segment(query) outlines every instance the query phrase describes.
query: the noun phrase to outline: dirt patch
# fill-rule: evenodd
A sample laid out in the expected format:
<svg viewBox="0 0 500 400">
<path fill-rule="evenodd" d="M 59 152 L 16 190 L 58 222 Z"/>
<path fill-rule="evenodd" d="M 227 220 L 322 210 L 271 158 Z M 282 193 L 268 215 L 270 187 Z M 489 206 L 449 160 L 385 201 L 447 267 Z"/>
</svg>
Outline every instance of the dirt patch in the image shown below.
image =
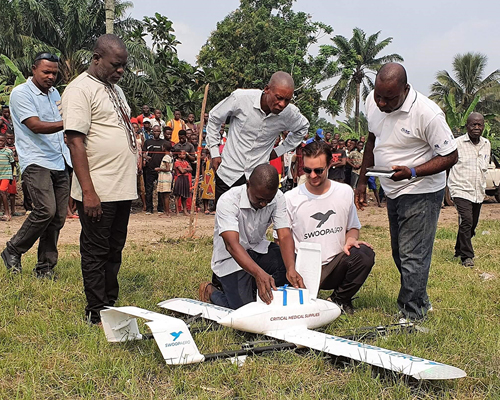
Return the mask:
<svg viewBox="0 0 500 400">
<path fill-rule="evenodd" d="M 189 232 L 189 222 L 190 218 L 185 216 L 165 218 L 157 214 L 147 215 L 142 211 L 134 210 L 130 217 L 128 240 L 138 244 L 154 243 L 169 239 L 179 239 L 187 236 Z M 373 202 L 362 211 L 358 211 L 359 218 L 363 226 L 376 226 L 388 228 L 387 210 L 384 202 L 382 208 L 377 207 Z M 81 227 L 78 219 L 68 219 L 60 235 L 59 244 L 78 244 Z M 213 235 L 214 221 L 214 216 L 200 213 L 195 217 L 196 229 L 195 236 L 200 237 Z M 0 243 L 2 247 L 20 227 L 26 217 L 13 217 L 11 222 L 0 222 Z M 480 220 L 500 220 L 500 204 L 492 201 L 483 204 Z M 457 226 L 457 213 L 454 207 L 445 207 L 441 212 L 439 226 Z"/>
</svg>

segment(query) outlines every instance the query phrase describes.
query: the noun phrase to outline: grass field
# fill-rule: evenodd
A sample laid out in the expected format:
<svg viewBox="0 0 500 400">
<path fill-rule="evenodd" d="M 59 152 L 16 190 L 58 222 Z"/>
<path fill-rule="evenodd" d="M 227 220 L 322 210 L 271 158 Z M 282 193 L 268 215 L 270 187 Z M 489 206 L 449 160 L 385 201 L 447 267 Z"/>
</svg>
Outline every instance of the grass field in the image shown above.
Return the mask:
<svg viewBox="0 0 500 400">
<path fill-rule="evenodd" d="M 381 378 L 373 375 L 367 365 L 336 366 L 316 353 L 301 355 L 289 351 L 248 358 L 243 367 L 236 367 L 225 360 L 189 366 L 166 366 L 154 341 L 108 344 L 100 328 L 88 326 L 83 320 L 84 298 L 79 261 L 79 251 L 76 245 L 62 246 L 58 268 L 59 279 L 55 282 L 35 280 L 31 273 L 36 254 L 33 250 L 23 257 L 24 272 L 18 276 L 9 276 L 2 269 L 0 276 L 0 399 L 151 399 L 491 399 L 500 399 L 500 221 L 481 221 L 474 243 L 477 257 L 475 269 L 465 269 L 453 256 L 456 227 L 438 227 L 428 290 L 435 310 L 423 325 L 431 332 L 394 335 L 371 342 L 383 347 L 453 365 L 466 370 L 468 377 L 455 382 L 407 382 L 400 376 Z M 129 241 L 126 248 L 120 277 L 121 287 L 119 305 L 133 305 L 157 311 L 157 302 L 174 297 L 196 298 L 198 283 L 210 277 L 211 238 L 195 240 L 169 241 L 140 247 Z M 358 311 L 354 316 L 342 316 L 327 327 L 326 332 L 338 335 L 347 334 L 360 327 L 394 323 L 397 310 L 395 302 L 399 286 L 399 275 L 391 259 L 389 235 L 386 228 L 365 226 L 362 237 L 373 244 L 377 254 L 375 268 L 354 303 Z M 246 339 L 237 332 L 227 328 L 198 333 L 195 338 L 202 353 L 222 351 Z M 496 277 L 485 281 L 480 276 L 485 271 Z"/>
</svg>

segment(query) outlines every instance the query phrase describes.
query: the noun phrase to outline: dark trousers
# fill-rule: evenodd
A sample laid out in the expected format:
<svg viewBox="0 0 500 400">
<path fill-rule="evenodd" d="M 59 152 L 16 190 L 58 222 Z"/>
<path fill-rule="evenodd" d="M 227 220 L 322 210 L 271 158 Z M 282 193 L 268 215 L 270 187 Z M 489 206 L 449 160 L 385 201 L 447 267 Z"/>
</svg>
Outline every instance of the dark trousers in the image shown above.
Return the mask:
<svg viewBox="0 0 500 400">
<path fill-rule="evenodd" d="M 334 300 L 342 304 L 349 303 L 354 296 L 365 282 L 375 262 L 375 254 L 372 249 L 365 245 L 360 245 L 360 248 L 352 247 L 349 256 L 343 252 L 335 256 L 332 261 L 322 267 L 322 273 L 320 283 L 320 289 L 335 291 Z"/>
<path fill-rule="evenodd" d="M 153 200 L 154 182 L 158 180 L 158 172 L 148 169 L 144 169 L 144 176 L 146 196 L 146 211 L 153 212 Z M 158 212 L 164 212 L 163 198 L 159 193 L 158 195 L 158 204 L 157 208 Z"/>
<path fill-rule="evenodd" d="M 117 277 L 122 259 L 122 250 L 125 245 L 131 205 L 131 201 L 103 202 L 101 205 L 103 214 L 100 222 L 92 222 L 91 218 L 85 215 L 82 202 L 76 202 L 82 228 L 80 239 L 81 263 L 85 294 L 87 299 L 86 316 L 94 323 L 101 321 L 99 312 L 107 306 L 113 306 L 118 298 L 119 287 Z"/>
<path fill-rule="evenodd" d="M 22 183 L 23 199 L 23 207 L 24 207 L 26 211 L 32 211 L 33 209 L 32 201 L 30 196 L 29 193 L 28 189 L 24 180 L 24 176 L 23 175 L 21 185 Z"/>
<path fill-rule="evenodd" d="M 474 235 L 475 237 L 475 232 L 479 219 L 482 203 L 474 203 L 468 200 L 454 196 L 453 201 L 459 215 L 459 226 L 455 249 L 455 256 L 460 256 L 462 261 L 468 258 L 474 258 L 474 252 L 471 240 Z"/>
<path fill-rule="evenodd" d="M 52 170 L 32 164 L 27 167 L 23 173 L 23 179 L 34 206 L 33 210 L 28 216 L 19 230 L 7 243 L 8 252 L 21 255 L 28 251 L 39 238 L 38 253 L 38 260 L 34 270 L 37 273 L 44 273 L 54 268 L 57 263 L 58 257 L 57 244 L 60 230 L 64 226 L 67 210 L 69 195 L 69 178 L 67 170 L 59 171 Z"/>
<path fill-rule="evenodd" d="M 244 270 L 240 270 L 222 277 L 217 277 L 222 287 L 222 291 L 215 289 L 211 296 L 211 303 L 228 308 L 235 309 L 256 300 L 257 288 L 255 278 Z M 288 283 L 286 276 L 286 269 L 281 254 L 279 246 L 274 243 L 270 243 L 267 254 L 261 254 L 251 250 L 246 250 L 250 256 L 263 270 L 274 278 L 276 286 L 282 286 Z"/>
<path fill-rule="evenodd" d="M 246 179 L 245 175 L 241 176 L 237 181 L 230 186 L 228 185 L 215 173 L 215 207 L 220 197 L 221 196 L 230 189 L 234 187 L 240 186 L 246 184 Z"/>
<path fill-rule="evenodd" d="M 444 195 L 444 189 L 437 192 L 422 194 L 410 194 L 402 195 L 394 199 L 387 198 L 387 206 L 390 228 L 392 255 L 396 265 L 401 275 L 401 286 L 397 302 L 399 308 L 406 318 L 419 320 L 424 317 L 431 306 L 426 289 L 431 261 L 434 242 L 438 220 Z"/>
</svg>

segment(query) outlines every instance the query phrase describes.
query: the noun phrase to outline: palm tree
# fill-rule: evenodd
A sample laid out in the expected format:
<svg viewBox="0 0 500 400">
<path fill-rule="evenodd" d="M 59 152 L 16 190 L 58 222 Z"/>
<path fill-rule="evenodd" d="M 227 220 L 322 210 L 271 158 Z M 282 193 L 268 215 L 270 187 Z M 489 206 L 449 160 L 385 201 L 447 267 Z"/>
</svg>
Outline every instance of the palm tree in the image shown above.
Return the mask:
<svg viewBox="0 0 500 400">
<path fill-rule="evenodd" d="M 340 75 L 340 78 L 329 93 L 328 98 L 336 100 L 340 104 L 344 104 L 344 110 L 348 115 L 352 112 L 353 102 L 355 105 L 355 131 L 359 134 L 359 106 L 362 85 L 363 100 L 374 87 L 373 81 L 367 74 L 376 72 L 384 63 L 395 61 L 403 61 L 403 57 L 398 54 L 392 54 L 379 57 L 379 53 L 388 45 L 393 41 L 391 36 L 377 43 L 380 31 L 367 37 L 364 31 L 358 28 L 353 28 L 353 37 L 349 40 L 343 36 L 337 35 L 332 38 L 334 45 L 324 46 L 323 51 L 328 52 L 337 57 L 338 71 L 335 75 Z"/>
<path fill-rule="evenodd" d="M 431 86 L 431 94 L 429 97 L 437 103 L 442 109 L 446 108 L 446 103 L 449 93 L 453 94 L 457 107 L 458 112 L 465 112 L 473 102 L 476 97 L 479 96 L 479 101 L 476 107 L 476 111 L 486 114 L 495 113 L 500 113 L 500 70 L 497 69 L 483 79 L 484 74 L 487 62 L 487 56 L 480 53 L 472 53 L 471 52 L 461 55 L 459 54 L 454 57 L 453 64 L 453 78 L 445 69 L 436 73 L 436 81 Z"/>
<path fill-rule="evenodd" d="M 11 42 L 0 40 L 0 52 L 10 57 L 16 66 L 27 76 L 31 73 L 31 63 L 35 54 L 41 51 L 49 51 L 60 56 L 60 81 L 58 88 L 62 88 L 75 77 L 86 69 L 91 58 L 93 45 L 98 37 L 105 33 L 105 5 L 103 0 L 23 0 L 9 1 L 1 0 L 4 12 L 11 17 L 10 21 L 0 17 L 3 27 L 9 34 Z M 131 6 L 130 2 L 115 1 L 115 23 L 114 30 L 125 42 L 129 55 L 128 66 L 121 84 L 130 101 L 135 101 L 132 97 L 137 92 L 159 105 L 163 104 L 158 95 L 146 81 L 145 76 L 156 78 L 154 67 L 154 53 L 147 47 L 143 37 L 137 35 L 137 30 L 142 28 L 142 22 L 129 17 L 125 17 L 126 11 Z M 9 74 L 4 65 L 0 74 Z"/>
<path fill-rule="evenodd" d="M 114 24 L 115 8 L 115 4 L 114 0 L 105 0 L 106 25 L 106 33 L 109 34 L 113 34 L 114 32 Z"/>
</svg>

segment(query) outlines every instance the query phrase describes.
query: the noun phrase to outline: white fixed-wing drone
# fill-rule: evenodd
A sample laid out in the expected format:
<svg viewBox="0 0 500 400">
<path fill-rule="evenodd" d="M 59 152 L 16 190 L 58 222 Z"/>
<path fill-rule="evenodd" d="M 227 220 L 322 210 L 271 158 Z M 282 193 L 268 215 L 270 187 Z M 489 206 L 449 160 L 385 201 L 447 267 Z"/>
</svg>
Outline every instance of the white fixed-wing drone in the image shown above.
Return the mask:
<svg viewBox="0 0 500 400">
<path fill-rule="evenodd" d="M 259 299 L 236 310 L 229 309 L 191 299 L 172 299 L 159 303 L 160 307 L 173 311 L 214 321 L 222 325 L 243 331 L 259 334 L 334 355 L 359 361 L 419 379 L 453 379 L 465 377 L 466 373 L 461 369 L 437 362 L 331 335 L 311 330 L 329 324 L 340 315 L 341 311 L 335 303 L 319 299 L 315 295 L 319 286 L 318 269 L 318 254 L 321 250 L 315 245 L 308 244 L 298 249 L 297 266 L 303 265 L 305 260 L 317 270 L 311 274 L 303 273 L 306 285 L 312 290 L 281 287 L 273 293 L 273 300 L 269 306 Z M 200 353 L 185 322 L 177 318 L 135 307 L 112 307 L 101 312 L 102 321 L 107 340 L 111 342 L 119 342 L 142 339 L 137 323 L 137 317 L 147 320 L 146 324 L 150 329 L 167 364 L 187 364 L 205 361 L 205 356 Z"/>
</svg>

